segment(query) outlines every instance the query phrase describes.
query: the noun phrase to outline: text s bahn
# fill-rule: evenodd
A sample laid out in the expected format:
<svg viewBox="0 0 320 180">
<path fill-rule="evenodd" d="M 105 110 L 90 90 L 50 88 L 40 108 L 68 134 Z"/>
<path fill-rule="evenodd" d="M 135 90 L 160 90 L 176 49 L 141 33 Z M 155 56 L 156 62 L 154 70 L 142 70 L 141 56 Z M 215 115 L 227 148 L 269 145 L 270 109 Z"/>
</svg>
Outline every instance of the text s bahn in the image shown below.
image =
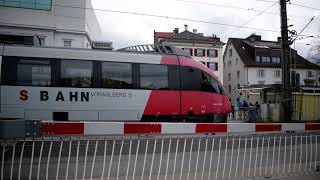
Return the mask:
<svg viewBox="0 0 320 180">
<path fill-rule="evenodd" d="M 193 59 L 182 50 L 168 45 L 150 45 L 136 46 L 113 51 L 78 49 L 9 45 L 0 45 L 1 79 L 1 118 L 24 119 L 57 120 L 86 121 L 178 121 L 209 122 L 226 122 L 226 116 L 232 109 L 228 98 L 225 94 L 222 86 L 213 73 L 204 65 Z"/>
</svg>

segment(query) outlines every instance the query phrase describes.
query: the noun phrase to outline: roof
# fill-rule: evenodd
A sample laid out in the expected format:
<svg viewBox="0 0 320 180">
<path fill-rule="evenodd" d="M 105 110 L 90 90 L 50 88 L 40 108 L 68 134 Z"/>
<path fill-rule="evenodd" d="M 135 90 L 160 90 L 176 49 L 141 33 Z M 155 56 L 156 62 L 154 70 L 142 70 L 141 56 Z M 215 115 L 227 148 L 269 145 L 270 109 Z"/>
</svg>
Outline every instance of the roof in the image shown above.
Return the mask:
<svg viewBox="0 0 320 180">
<path fill-rule="evenodd" d="M 200 43 L 210 43 L 219 45 L 223 45 L 226 44 L 222 42 L 221 43 L 220 38 L 214 37 L 213 36 L 211 37 L 200 35 L 202 34 L 193 33 L 189 31 L 184 31 L 179 33 L 178 33 L 170 37 L 166 38 L 162 40 L 161 41 L 161 42 L 165 41 L 174 42 L 188 42 L 195 43 L 193 42 Z"/>
<path fill-rule="evenodd" d="M 274 63 L 260 62 L 256 62 L 254 57 L 251 55 L 253 50 L 251 49 L 255 49 L 255 48 L 264 46 L 270 49 L 275 50 L 279 50 L 281 49 L 281 45 L 279 42 L 275 41 L 250 41 L 246 39 L 236 38 L 229 38 L 229 40 L 233 45 L 235 49 L 239 55 L 244 64 L 249 67 L 281 67 L 281 63 L 278 64 Z M 301 56 L 297 54 L 296 65 L 297 68 L 314 69 L 320 69 L 320 66 L 317 65 L 312 63 L 306 59 Z M 247 48 L 248 46 L 252 48 Z"/>
</svg>

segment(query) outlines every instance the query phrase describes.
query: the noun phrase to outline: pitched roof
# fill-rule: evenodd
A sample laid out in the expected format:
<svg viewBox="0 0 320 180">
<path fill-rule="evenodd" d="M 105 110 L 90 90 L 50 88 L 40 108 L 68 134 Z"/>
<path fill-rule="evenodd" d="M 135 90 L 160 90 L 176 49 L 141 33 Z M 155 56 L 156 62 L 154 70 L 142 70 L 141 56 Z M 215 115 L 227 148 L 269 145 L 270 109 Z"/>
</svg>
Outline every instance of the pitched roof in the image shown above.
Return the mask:
<svg viewBox="0 0 320 180">
<path fill-rule="evenodd" d="M 193 33 L 188 31 L 185 31 L 178 33 L 170 37 L 164 39 L 161 41 L 165 41 L 184 42 L 189 42 L 206 43 L 210 43 L 222 45 L 226 44 L 222 42 L 221 43 L 220 38 L 215 37 L 211 37 L 205 36 L 195 33 Z"/>
<path fill-rule="evenodd" d="M 247 49 L 248 45 L 254 48 L 265 46 L 273 50 L 277 50 L 281 49 L 281 45 L 279 42 L 273 41 L 250 41 L 246 39 L 236 38 L 229 38 L 229 40 L 233 45 L 238 54 L 245 65 L 250 67 L 281 67 L 281 63 L 276 64 L 278 63 L 257 62 L 255 61 L 255 57 L 254 57 L 249 54 L 252 54 L 252 49 Z M 296 67 L 298 68 L 313 69 L 320 69 L 320 66 L 317 65 L 312 63 L 306 59 L 297 54 L 296 63 Z"/>
</svg>

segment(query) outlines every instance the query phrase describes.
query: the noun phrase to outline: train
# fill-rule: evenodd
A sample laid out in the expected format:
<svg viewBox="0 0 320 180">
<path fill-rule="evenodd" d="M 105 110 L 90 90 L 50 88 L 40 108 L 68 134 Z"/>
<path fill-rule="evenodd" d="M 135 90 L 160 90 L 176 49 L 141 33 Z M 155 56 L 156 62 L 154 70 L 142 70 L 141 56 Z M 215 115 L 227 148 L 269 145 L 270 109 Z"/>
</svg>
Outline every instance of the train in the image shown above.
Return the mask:
<svg viewBox="0 0 320 180">
<path fill-rule="evenodd" d="M 210 122 L 221 123 L 226 122 L 227 115 L 231 110 L 231 103 L 225 94 L 223 86 L 209 68 L 194 59 L 182 49 L 170 45 L 160 44 L 132 46 L 115 51 L 91 49 L 48 47 L 0 44 L 1 83 L 0 88 L 1 99 L 0 110 L 1 119 L 33 119 L 59 121 L 138 121 L 151 122 L 155 121 L 176 122 Z"/>
</svg>

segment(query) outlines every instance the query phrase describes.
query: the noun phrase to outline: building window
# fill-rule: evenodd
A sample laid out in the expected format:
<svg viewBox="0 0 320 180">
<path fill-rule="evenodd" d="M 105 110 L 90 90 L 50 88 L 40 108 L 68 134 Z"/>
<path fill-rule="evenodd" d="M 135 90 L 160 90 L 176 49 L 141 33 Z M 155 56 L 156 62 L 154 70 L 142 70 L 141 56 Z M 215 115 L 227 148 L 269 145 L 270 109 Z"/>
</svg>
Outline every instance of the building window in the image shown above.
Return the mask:
<svg viewBox="0 0 320 180">
<path fill-rule="evenodd" d="M 62 84 L 63 86 L 76 87 L 92 87 L 93 69 L 93 65 L 92 61 L 74 60 L 62 60 L 61 63 L 61 78 Z"/>
<path fill-rule="evenodd" d="M 307 71 L 307 77 L 309 78 L 313 77 L 313 75 L 312 71 Z"/>
<path fill-rule="evenodd" d="M 271 59 L 271 63 L 280 63 L 280 57 L 272 57 Z"/>
<path fill-rule="evenodd" d="M 64 40 L 64 47 L 71 47 L 72 45 L 72 40 Z"/>
<path fill-rule="evenodd" d="M 231 93 L 231 85 L 229 85 L 228 88 L 229 93 Z"/>
<path fill-rule="evenodd" d="M 209 69 L 212 71 L 218 71 L 218 63 L 214 62 L 209 62 L 208 65 L 209 65 Z"/>
<path fill-rule="evenodd" d="M 262 56 L 262 62 L 270 62 L 270 57 Z"/>
<path fill-rule="evenodd" d="M 240 71 L 237 71 L 237 78 L 239 81 L 240 77 Z"/>
<path fill-rule="evenodd" d="M 261 56 L 256 56 L 256 62 L 261 62 Z"/>
<path fill-rule="evenodd" d="M 129 63 L 106 62 L 104 62 L 101 64 L 102 68 L 102 87 L 111 88 L 127 89 L 132 88 L 132 65 Z"/>
<path fill-rule="evenodd" d="M 182 48 L 183 50 L 191 56 L 193 56 L 193 49 L 191 48 Z"/>
<path fill-rule="evenodd" d="M 257 77 L 264 77 L 264 70 L 262 69 L 258 69 L 257 72 Z"/>
<path fill-rule="evenodd" d="M 157 90 L 164 89 L 169 89 L 168 84 L 168 69 L 167 65 L 163 65 L 145 64 L 141 64 L 140 67 L 140 88 L 145 89 L 159 89 Z"/>
<path fill-rule="evenodd" d="M 281 71 L 279 70 L 274 70 L 274 77 L 279 78 L 280 77 Z"/>
<path fill-rule="evenodd" d="M 236 58 L 236 65 L 238 65 L 238 58 Z"/>
<path fill-rule="evenodd" d="M 229 60 L 228 62 L 228 66 L 229 68 L 232 64 L 231 65 L 231 60 Z"/>
<path fill-rule="evenodd" d="M 19 8 L 33 9 L 44 10 L 51 10 L 52 0 L 0 0 L 0 6 L 12 7 Z"/>
<path fill-rule="evenodd" d="M 232 57 L 232 49 L 229 49 L 229 56 Z"/>
<path fill-rule="evenodd" d="M 241 88 L 240 84 L 237 84 L 237 88 L 240 89 Z"/>
<path fill-rule="evenodd" d="M 231 73 L 228 73 L 228 81 L 231 81 Z"/>
<path fill-rule="evenodd" d="M 195 53 L 194 51 L 195 55 L 195 56 L 200 57 L 205 57 L 205 49 L 195 49 Z"/>
<path fill-rule="evenodd" d="M 218 50 L 212 49 L 208 49 L 207 52 L 207 56 L 210 57 L 218 57 Z"/>
</svg>

